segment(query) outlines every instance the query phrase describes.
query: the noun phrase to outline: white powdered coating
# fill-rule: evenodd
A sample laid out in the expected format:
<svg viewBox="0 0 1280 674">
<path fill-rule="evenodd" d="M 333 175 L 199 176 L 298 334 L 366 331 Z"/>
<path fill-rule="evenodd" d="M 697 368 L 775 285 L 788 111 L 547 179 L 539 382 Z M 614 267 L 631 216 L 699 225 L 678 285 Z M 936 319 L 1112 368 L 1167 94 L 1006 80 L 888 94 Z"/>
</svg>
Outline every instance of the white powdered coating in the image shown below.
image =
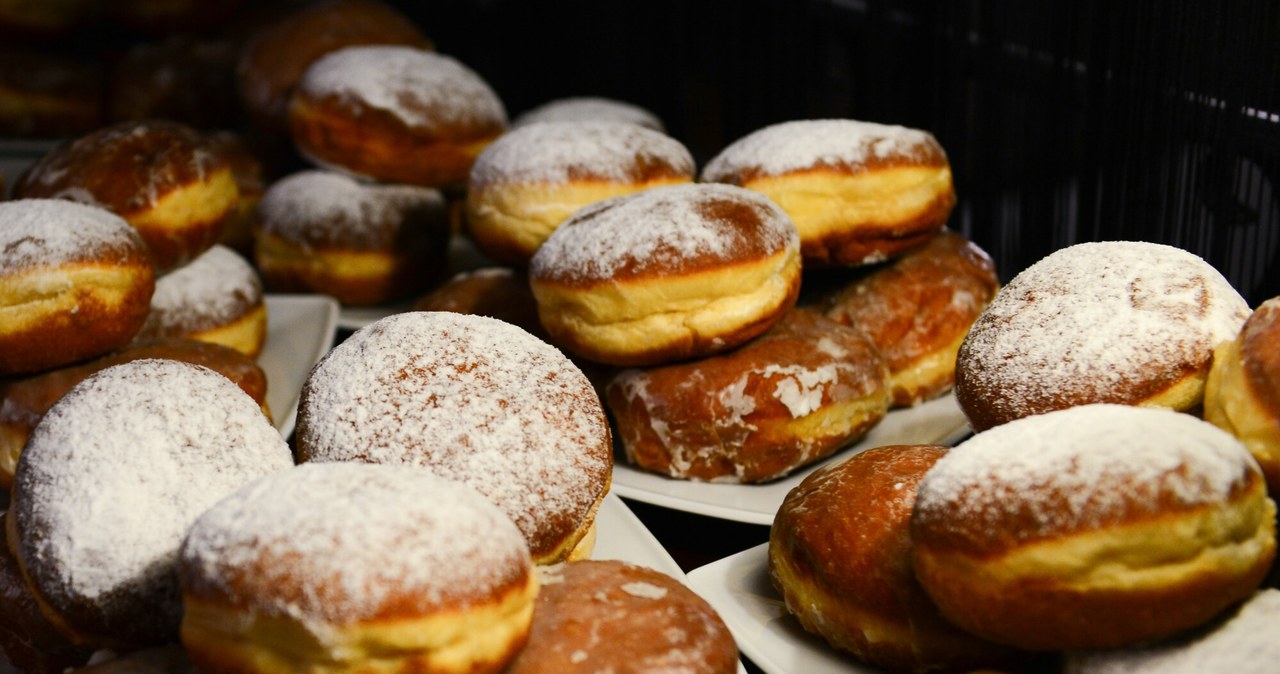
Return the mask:
<svg viewBox="0 0 1280 674">
<path fill-rule="evenodd" d="M 1057 530 L 1079 530 L 1129 514 L 1155 513 L 1162 497 L 1187 506 L 1221 503 L 1259 467 L 1244 446 L 1227 432 L 1190 415 L 1169 410 L 1097 403 L 1023 418 L 981 432 L 954 448 L 928 472 L 919 486 L 915 508 L 918 517 L 989 521 L 1019 513 L 1030 516 L 1029 530 L 1015 534 L 1032 538 Z"/>
<path fill-rule="evenodd" d="M 641 581 L 622 583 L 619 588 L 624 592 L 634 597 L 655 600 L 660 600 L 666 597 L 668 593 L 668 589 L 653 584 Z"/>
<path fill-rule="evenodd" d="M 20 548 L 35 581 L 54 607 L 80 602 L 98 606 L 105 619 L 126 619 L 130 612 L 150 614 L 176 628 L 180 612 L 175 571 L 179 546 L 191 523 L 215 502 L 256 478 L 292 466 L 291 450 L 251 397 L 224 376 L 201 366 L 170 360 L 146 359 L 106 368 L 78 384 L 50 409 L 31 435 L 16 474 L 14 510 L 22 534 Z"/>
<path fill-rule="evenodd" d="M 793 418 L 799 418 L 810 414 L 821 408 L 827 389 L 838 381 L 838 368 L 835 363 L 812 368 L 797 365 L 789 366 L 770 365 L 759 371 L 759 376 L 766 378 L 778 377 L 772 396 L 786 407 Z"/>
<path fill-rule="evenodd" d="M 142 332 L 154 329 L 166 334 L 169 329 L 190 326 L 204 327 L 223 324 L 240 317 L 248 306 L 255 306 L 263 301 L 262 284 L 257 272 L 241 255 L 228 247 L 217 244 L 191 262 L 157 279 L 151 303 L 151 312 Z"/>
<path fill-rule="evenodd" d="M 612 278 L 623 267 L 630 264 L 636 272 L 665 267 L 681 268 L 691 257 L 708 256 L 719 261 L 733 261 L 734 254 L 746 248 L 774 252 L 788 248 L 799 250 L 799 236 L 793 222 L 773 201 L 758 193 L 731 185 L 694 183 L 652 188 L 638 193 L 605 200 L 583 208 L 558 227 L 537 250 L 530 262 L 530 274 L 535 277 L 567 278 L 571 280 L 604 280 Z M 758 214 L 761 226 L 749 229 L 717 217 L 717 208 L 727 204 L 743 205 Z"/>
<path fill-rule="evenodd" d="M 703 170 L 702 179 L 709 181 L 724 181 L 739 173 L 759 173 L 763 175 L 779 175 L 820 165 L 859 167 L 871 160 L 914 156 L 923 146 L 941 151 L 932 135 L 922 130 L 847 119 L 823 119 L 790 121 L 764 127 L 732 143 L 709 161 Z"/>
<path fill-rule="evenodd" d="M 343 241 L 346 245 L 378 247 L 390 243 L 407 214 L 422 209 L 444 209 L 444 198 L 439 190 L 417 186 L 363 182 L 341 173 L 325 170 L 304 170 L 289 175 L 273 183 L 264 194 L 258 205 L 262 230 L 290 240 Z"/>
<path fill-rule="evenodd" d="M 68 262 L 93 258 L 110 248 L 125 248 L 145 252 L 145 245 L 136 230 L 121 217 L 102 208 L 60 199 L 21 199 L 0 203 L 0 273 L 9 273 L 40 266 L 56 266 Z"/>
<path fill-rule="evenodd" d="M 1224 620 L 1177 639 L 1144 646 L 1068 655 L 1064 671 L 1068 674 L 1204 674 L 1212 672 L 1235 674 L 1274 674 L 1280 666 L 1280 589 L 1268 588 L 1257 592 L 1238 609 Z"/>
<path fill-rule="evenodd" d="M 493 592 L 533 571 L 528 548 L 521 534 L 503 512 L 466 485 L 443 479 L 422 468 L 354 463 L 307 464 L 263 478 L 225 498 L 195 521 L 181 550 L 181 562 L 186 585 L 202 593 L 204 584 L 235 597 L 234 583 L 243 583 L 243 573 L 255 574 L 254 585 L 267 591 L 255 594 L 252 610 L 268 615 L 290 616 L 304 622 L 349 622 L 372 619 L 403 601 L 423 612 L 461 599 L 464 605 L 490 602 Z M 273 594 L 272 588 L 289 588 Z"/>
<path fill-rule="evenodd" d="M 602 97 L 580 96 L 553 100 L 522 113 L 513 121 L 512 126 L 517 127 L 540 122 L 566 122 L 609 121 L 633 124 L 659 131 L 666 131 L 663 122 L 653 113 L 646 109 L 630 103 Z"/>
<path fill-rule="evenodd" d="M 634 181 L 641 168 L 664 165 L 693 179 L 695 162 L 688 149 L 677 140 L 660 132 L 633 125 L 615 122 L 580 122 L 576 123 L 541 123 L 529 125 L 509 131 L 484 149 L 473 164 L 470 175 L 471 186 L 515 182 L 565 183 L 584 176 L 621 183 Z"/>
<path fill-rule="evenodd" d="M 469 484 L 503 508 L 531 541 L 556 533 L 554 522 L 580 524 L 602 496 L 611 463 L 609 431 L 602 408 L 587 377 L 561 352 L 514 325 L 483 316 L 442 312 L 413 312 L 391 315 L 358 331 L 328 354 L 313 370 L 304 388 L 299 413 L 298 449 L 312 461 L 358 460 L 427 466 L 441 476 Z"/>
<path fill-rule="evenodd" d="M 336 95 L 357 100 L 365 105 L 390 112 L 413 128 L 434 129 L 440 126 L 480 120 L 486 123 L 506 124 L 506 109 L 493 89 L 475 72 L 452 57 L 408 46 L 375 45 L 346 47 L 326 54 L 308 68 L 299 84 L 299 93 L 315 97 Z"/>
</svg>

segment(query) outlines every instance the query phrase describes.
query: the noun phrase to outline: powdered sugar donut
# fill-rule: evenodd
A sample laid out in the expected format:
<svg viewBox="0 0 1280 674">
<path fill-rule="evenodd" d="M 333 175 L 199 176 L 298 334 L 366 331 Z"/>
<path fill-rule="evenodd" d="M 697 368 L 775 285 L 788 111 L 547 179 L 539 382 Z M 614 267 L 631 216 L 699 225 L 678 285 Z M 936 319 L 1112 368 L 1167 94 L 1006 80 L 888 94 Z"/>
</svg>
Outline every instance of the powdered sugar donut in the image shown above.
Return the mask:
<svg viewBox="0 0 1280 674">
<path fill-rule="evenodd" d="M 254 359 L 261 353 L 267 334 L 267 313 L 262 283 L 257 271 L 247 260 L 230 248 L 219 244 L 210 249 L 190 263 L 157 279 L 148 317 L 134 341 L 181 337 L 225 345 Z"/>
<path fill-rule="evenodd" d="M 347 463 L 305 464 L 265 477 L 231 494 L 194 521 L 182 547 L 179 565 L 183 598 L 182 642 L 194 661 L 206 671 L 266 672 L 295 671 L 374 671 L 403 672 L 498 672 L 527 639 L 538 584 L 524 538 L 502 511 L 470 488 L 414 467 Z"/>
<path fill-rule="evenodd" d="M 1108 404 L 1090 404 L 1019 419 L 975 435 L 941 458 L 919 483 L 911 524 L 915 576 L 946 618 L 970 633 L 1030 650 L 1114 648 L 1169 636 L 1204 623 L 1258 588 L 1275 558 L 1276 509 L 1256 462 L 1239 441 L 1213 425 L 1187 414 L 1167 410 Z"/>
<path fill-rule="evenodd" d="M 605 121 L 629 123 L 665 133 L 665 126 L 661 119 L 651 111 L 629 102 L 598 96 L 571 96 L 549 101 L 519 114 L 512 122 L 512 128 L 543 122 L 574 122 Z"/>
<path fill-rule="evenodd" d="M 301 389 L 295 442 L 300 461 L 357 461 L 424 466 L 442 476 L 469 484 L 505 510 L 526 537 L 536 563 L 549 563 L 587 556 L 594 545 L 595 514 L 611 483 L 612 441 L 604 411 L 588 379 L 560 351 L 511 324 L 483 316 L 445 312 L 409 312 L 389 316 L 359 330 L 319 361 Z"/>
<path fill-rule="evenodd" d="M 1273 496 L 1280 496 L 1280 296 L 1264 302 L 1256 308 L 1243 325 L 1238 336 L 1221 344 L 1215 352 L 1212 367 L 1205 385 L 1204 404 L 1205 419 L 1231 433 L 1244 442 L 1261 466 Z"/>
<path fill-rule="evenodd" d="M 1021 417 L 1082 404 L 1104 402 L 1190 410 L 1199 406 L 1215 347 L 1235 337 L 1249 314 L 1247 303 L 1220 273 L 1199 257 L 1175 247 L 1145 242 L 1097 242 L 1077 244 L 1055 252 L 1024 270 L 1007 284 L 973 324 L 957 355 L 955 394 L 972 427 L 978 431 Z"/>
</svg>

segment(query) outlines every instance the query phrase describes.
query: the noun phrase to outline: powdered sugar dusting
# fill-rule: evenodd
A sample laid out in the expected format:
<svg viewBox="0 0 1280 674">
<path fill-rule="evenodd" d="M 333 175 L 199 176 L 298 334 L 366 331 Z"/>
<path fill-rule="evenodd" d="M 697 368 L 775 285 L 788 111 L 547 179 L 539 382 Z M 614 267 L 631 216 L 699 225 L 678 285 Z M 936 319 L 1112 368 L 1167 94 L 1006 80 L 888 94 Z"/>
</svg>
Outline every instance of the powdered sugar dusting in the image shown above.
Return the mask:
<svg viewBox="0 0 1280 674">
<path fill-rule="evenodd" d="M 95 258 L 108 249 L 147 250 L 136 230 L 121 217 L 102 208 L 59 199 L 21 199 L 0 203 L 0 259 L 6 272 L 41 266 L 56 266 L 68 262 Z"/>
<path fill-rule="evenodd" d="M 668 593 L 668 589 L 653 584 L 641 581 L 622 583 L 619 588 L 624 592 L 632 596 L 639 598 L 658 600 L 663 599 Z"/>
<path fill-rule="evenodd" d="M 473 186 L 507 182 L 531 182 L 561 183 L 584 178 L 621 182 L 633 180 L 644 171 L 662 167 L 664 174 L 685 175 L 691 181 L 695 174 L 693 157 L 687 148 L 677 140 L 657 131 L 621 122 L 534 123 L 509 131 L 484 149 L 473 164 L 469 180 Z"/>
<path fill-rule="evenodd" d="M 512 123 L 513 127 L 542 122 L 566 122 L 609 121 L 629 123 L 660 131 L 665 131 L 664 124 L 655 114 L 639 106 L 623 101 L 600 97 L 588 96 L 580 96 L 553 100 L 520 114 Z"/>
<path fill-rule="evenodd" d="M 323 170 L 302 170 L 276 181 L 264 194 L 258 207 L 261 218 L 263 231 L 277 234 L 287 239 L 317 242 L 343 241 L 344 245 L 378 247 L 392 243 L 388 238 L 396 233 L 408 213 L 422 209 L 444 209 L 444 197 L 438 190 L 424 187 L 363 182 L 341 173 Z"/>
<path fill-rule="evenodd" d="M 931 152 L 941 153 L 941 149 L 931 134 L 921 130 L 847 119 L 822 119 L 789 121 L 764 127 L 730 144 L 708 162 L 701 177 L 708 181 L 730 181 L 734 175 L 744 173 L 777 175 L 821 165 L 858 167 L 874 159 L 915 156 L 924 148 Z"/>
<path fill-rule="evenodd" d="M 199 329 L 224 324 L 237 318 L 249 307 L 261 304 L 263 297 L 262 284 L 257 272 L 240 254 L 221 244 L 214 246 L 191 262 L 157 279 L 149 316 L 141 332 L 149 334 L 171 334 L 174 330 Z"/>
<path fill-rule="evenodd" d="M 260 588 L 254 608 L 266 614 L 339 622 L 374 619 L 386 611 L 404 610 L 405 604 L 424 611 L 460 599 L 465 605 L 488 601 L 493 592 L 533 572 L 525 539 L 503 512 L 470 488 L 415 467 L 341 463 L 303 465 L 263 478 L 227 497 L 196 520 L 182 548 L 183 582 L 203 594 L 211 587 L 221 594 L 234 593 L 230 584 L 248 582 Z"/>
</svg>

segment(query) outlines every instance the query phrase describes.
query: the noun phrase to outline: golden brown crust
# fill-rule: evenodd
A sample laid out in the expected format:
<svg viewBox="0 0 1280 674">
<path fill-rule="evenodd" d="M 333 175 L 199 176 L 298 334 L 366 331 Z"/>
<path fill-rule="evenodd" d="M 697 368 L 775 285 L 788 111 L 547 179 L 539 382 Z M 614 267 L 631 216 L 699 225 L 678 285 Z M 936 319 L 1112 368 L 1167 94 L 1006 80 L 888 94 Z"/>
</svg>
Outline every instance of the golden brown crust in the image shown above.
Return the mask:
<svg viewBox="0 0 1280 674">
<path fill-rule="evenodd" d="M 458 274 L 442 285 L 416 300 L 412 308 L 416 311 L 441 311 L 488 316 L 516 325 L 546 341 L 547 336 L 538 319 L 536 301 L 524 272 L 502 267 L 488 267 Z"/>
<path fill-rule="evenodd" d="M 1245 375 L 1249 386 L 1261 406 L 1272 419 L 1280 420 L 1280 297 L 1263 303 L 1255 310 L 1242 329 L 1239 339 Z"/>
<path fill-rule="evenodd" d="M 21 671 L 33 674 L 59 674 L 66 669 L 86 662 L 92 653 L 92 648 L 74 645 L 46 620 L 23 577 L 16 561 L 6 545 L 0 545 L 0 606 L 5 607 L 0 613 L 0 654 Z"/>
<path fill-rule="evenodd" d="M 1280 298 L 1274 298 L 1259 305 L 1246 321 L 1236 339 L 1224 343 L 1216 349 L 1204 394 L 1204 418 L 1233 434 L 1246 445 L 1263 470 L 1271 495 L 1280 494 Z"/>
</svg>

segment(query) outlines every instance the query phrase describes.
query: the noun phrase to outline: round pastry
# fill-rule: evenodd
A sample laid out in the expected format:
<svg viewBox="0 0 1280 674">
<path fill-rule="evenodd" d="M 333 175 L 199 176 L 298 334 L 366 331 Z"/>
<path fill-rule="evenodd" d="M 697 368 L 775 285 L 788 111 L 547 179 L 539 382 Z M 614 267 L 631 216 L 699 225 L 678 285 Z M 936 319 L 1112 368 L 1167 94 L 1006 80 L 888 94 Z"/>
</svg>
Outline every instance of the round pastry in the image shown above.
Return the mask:
<svg viewBox="0 0 1280 674">
<path fill-rule="evenodd" d="M 552 100 L 521 113 L 512 122 L 513 128 L 541 122 L 575 122 L 604 121 L 634 124 L 660 132 L 665 132 L 665 125 L 657 115 L 644 108 L 629 102 L 596 96 L 572 96 Z"/>
<path fill-rule="evenodd" d="M 738 649 L 730 632 L 714 608 L 680 581 L 653 569 L 617 560 L 582 560 L 540 569 L 542 584 L 535 606 L 529 642 L 507 670 L 507 674 L 561 674 L 579 672 L 679 672 L 683 674 L 730 674 L 738 670 Z"/>
<path fill-rule="evenodd" d="M 978 433 L 938 461 L 919 484 L 911 523 L 914 569 L 920 583 L 948 620 L 972 634 L 1030 650 L 1069 650 L 1119 647 L 1169 636 L 1201 624 L 1253 592 L 1267 574 L 1275 555 L 1275 504 L 1267 496 L 1264 478 L 1248 451 L 1229 434 L 1193 416 L 1169 410 L 1109 404 L 1091 404 L 1027 417 Z"/>
<path fill-rule="evenodd" d="M 508 267 L 484 267 L 456 274 L 443 284 L 416 300 L 412 307 L 413 311 L 443 311 L 492 317 L 517 326 L 545 341 L 549 340 L 539 321 L 536 302 L 529 284 L 527 274 Z"/>
<path fill-rule="evenodd" d="M 950 390 L 954 381 L 956 355 L 972 324 L 994 297 L 1000 285 L 993 261 L 984 251 L 957 233 L 944 230 L 922 246 L 854 281 L 828 297 L 824 303 L 826 316 L 843 324 L 860 329 L 870 337 L 888 362 L 894 406 L 911 406 Z"/>
<path fill-rule="evenodd" d="M 1162 407 L 1186 412 L 1199 407 L 1215 347 L 1235 337 L 1249 314 L 1247 303 L 1219 272 L 1192 253 L 1163 244 L 1113 241 L 1078 244 L 1058 250 L 1022 271 L 1005 286 L 977 319 L 962 344 L 956 359 L 955 394 L 974 431 L 981 431 L 1014 419 L 1080 404 L 1109 403 Z"/>
<path fill-rule="evenodd" d="M 145 359 L 105 368 L 76 385 L 47 412 L 30 436 L 17 467 L 6 539 L 47 620 L 74 642 L 115 649 L 170 642 L 177 636 L 182 609 L 176 575 L 178 549 L 192 521 L 216 502 L 253 479 L 293 465 L 289 447 L 250 397 L 224 376 L 201 366 L 166 359 Z"/>
<path fill-rule="evenodd" d="M 563 353 L 515 326 L 489 317 L 445 312 L 409 312 L 389 316 L 361 329 L 335 348 L 313 368 L 300 394 L 295 438 L 299 461 L 354 461 L 425 466 L 441 476 L 469 484 L 505 510 L 526 537 L 535 562 L 545 564 L 589 556 L 594 544 L 596 512 L 611 483 L 613 443 L 604 411 L 589 381 Z"/>
<path fill-rule="evenodd" d="M 771 582 L 783 597 L 787 609 L 806 630 L 823 638 L 835 648 L 849 652 L 863 662 L 893 672 L 970 671 L 976 668 L 1007 666 L 1025 658 L 1018 651 L 968 635 L 944 619 L 914 577 L 911 564 L 912 546 L 909 528 L 916 487 L 929 468 L 948 451 L 944 445 L 895 445 L 870 449 L 811 473 L 787 494 L 770 528 L 768 566 Z"/>
<path fill-rule="evenodd" d="M 734 350 L 709 357 L 643 369 L 624 369 L 608 384 L 606 399 L 629 462 L 646 470 L 677 478 L 722 482 L 761 482 L 779 478 L 854 442 L 884 418 L 889 406 L 888 372 L 882 356 L 863 334 L 804 309 L 793 309 L 769 331 Z"/>
<path fill-rule="evenodd" d="M 264 372 L 256 361 L 240 352 L 223 345 L 180 338 L 167 338 L 133 343 L 96 359 L 24 377 L 13 377 L 0 380 L 0 487 L 7 489 L 11 486 L 19 457 L 31 433 L 50 408 L 74 386 L 100 370 L 134 360 L 150 358 L 165 358 L 205 366 L 223 375 L 232 381 L 254 400 L 269 418 L 270 414 L 265 398 L 267 382 Z"/>
<path fill-rule="evenodd" d="M 437 190 L 423 187 L 360 182 L 335 171 L 305 170 L 272 183 L 258 205 L 259 220 L 254 257 L 266 287 L 277 292 L 312 292 L 330 295 L 346 306 L 379 305 L 426 290 L 445 266 L 450 233 L 444 196 Z"/>
<path fill-rule="evenodd" d="M 708 355 L 730 349 L 766 331 L 796 303 L 800 281 L 799 239 L 793 223 L 781 209 L 759 193 L 727 185 L 691 184 L 655 188 L 587 206 L 557 228 L 530 260 L 530 279 L 541 321 L 557 344 L 587 358 L 615 365 L 647 365 Z"/>
<path fill-rule="evenodd" d="M 1205 419 L 1230 432 L 1243 442 L 1260 464 L 1272 495 L 1280 497 L 1280 296 L 1264 302 L 1256 308 L 1244 324 L 1237 337 L 1222 343 L 1215 352 L 1211 369 L 1205 385 L 1204 404 Z"/>
<path fill-rule="evenodd" d="M 238 253 L 223 245 L 215 245 L 190 263 L 157 279 L 148 317 L 135 340 L 148 340 L 165 337 L 183 337 L 228 346 L 252 358 L 257 358 L 265 343 L 267 332 L 267 313 L 261 280 L 256 269 Z"/>
<path fill-rule="evenodd" d="M 563 221 L 588 204 L 656 187 L 693 182 L 695 176 L 694 159 L 682 143 L 660 132 L 622 122 L 562 122 L 533 124 L 509 131 L 482 151 L 471 168 L 466 199 L 466 224 L 469 234 L 481 251 L 499 263 L 525 266 L 539 246 Z"/>
<path fill-rule="evenodd" d="M 104 119 L 102 67 L 72 55 L 26 46 L 0 45 L 0 137 L 17 138 L 59 138 L 86 133 L 101 125 Z"/>
<path fill-rule="evenodd" d="M 426 48 L 431 46 L 418 27 L 397 9 L 381 0 L 323 0 L 298 7 L 255 33 L 242 50 L 236 68 L 237 84 L 244 107 L 256 124 L 270 131 L 286 132 L 289 100 L 308 66 L 325 54 L 347 46 L 370 44 L 397 44 Z"/>
<path fill-rule="evenodd" d="M 229 131 L 211 131 L 208 136 L 216 151 L 222 154 L 230 164 L 237 187 L 238 199 L 235 212 L 225 224 L 220 242 L 251 259 L 257 207 L 266 189 L 265 168 L 262 160 L 251 152 L 244 138 L 239 134 Z"/>
<path fill-rule="evenodd" d="M 56 147 L 30 167 L 14 187 L 14 196 L 30 198 L 63 198 L 99 206 L 118 214 L 136 228 L 149 247 L 158 274 L 185 264 L 218 242 L 227 219 L 234 213 L 238 198 L 237 187 L 229 163 L 213 149 L 207 137 L 187 126 L 163 120 L 143 120 L 114 123 Z"/>
<path fill-rule="evenodd" d="M 0 376 L 42 371 L 103 354 L 130 342 L 146 318 L 155 283 L 154 272 L 146 244 L 128 223 L 104 209 L 62 200 L 22 199 L 0 203 Z"/>
<path fill-rule="evenodd" d="M 881 261 L 921 244 L 943 228 L 957 199 L 946 154 L 933 136 L 926 131 L 845 119 L 791 121 L 764 127 L 730 144 L 704 166 L 702 180 L 728 183 L 761 192 L 779 204 L 790 215 L 799 229 L 805 265 L 858 265 Z"/>
<path fill-rule="evenodd" d="M 507 117 L 502 101 L 478 74 L 451 57 L 411 46 L 349 46 L 321 57 L 307 68 L 293 95 L 289 108 L 289 131 L 299 152 L 314 163 L 383 181 L 443 188 L 458 188 L 465 185 L 475 156 L 507 129 Z"/>
<path fill-rule="evenodd" d="M 526 641 L 539 585 L 524 539 L 504 513 L 469 487 L 408 466 L 338 463 L 304 465 L 263 478 L 229 496 L 196 520 L 181 548 L 179 565 L 184 607 L 181 635 L 183 645 L 202 671 L 275 673 L 438 672 L 478 673 L 499 672 Z"/>
<path fill-rule="evenodd" d="M 1206 672 L 1229 672 L 1233 674 L 1271 674 L 1280 660 L 1280 639 L 1276 639 L 1276 625 L 1280 623 L 1280 589 L 1271 588 L 1258 591 L 1241 605 L 1203 628 L 1171 640 L 1127 649 L 1118 649 L 1067 654 L 1064 669 L 1065 674 L 1200 674 Z"/>
</svg>

